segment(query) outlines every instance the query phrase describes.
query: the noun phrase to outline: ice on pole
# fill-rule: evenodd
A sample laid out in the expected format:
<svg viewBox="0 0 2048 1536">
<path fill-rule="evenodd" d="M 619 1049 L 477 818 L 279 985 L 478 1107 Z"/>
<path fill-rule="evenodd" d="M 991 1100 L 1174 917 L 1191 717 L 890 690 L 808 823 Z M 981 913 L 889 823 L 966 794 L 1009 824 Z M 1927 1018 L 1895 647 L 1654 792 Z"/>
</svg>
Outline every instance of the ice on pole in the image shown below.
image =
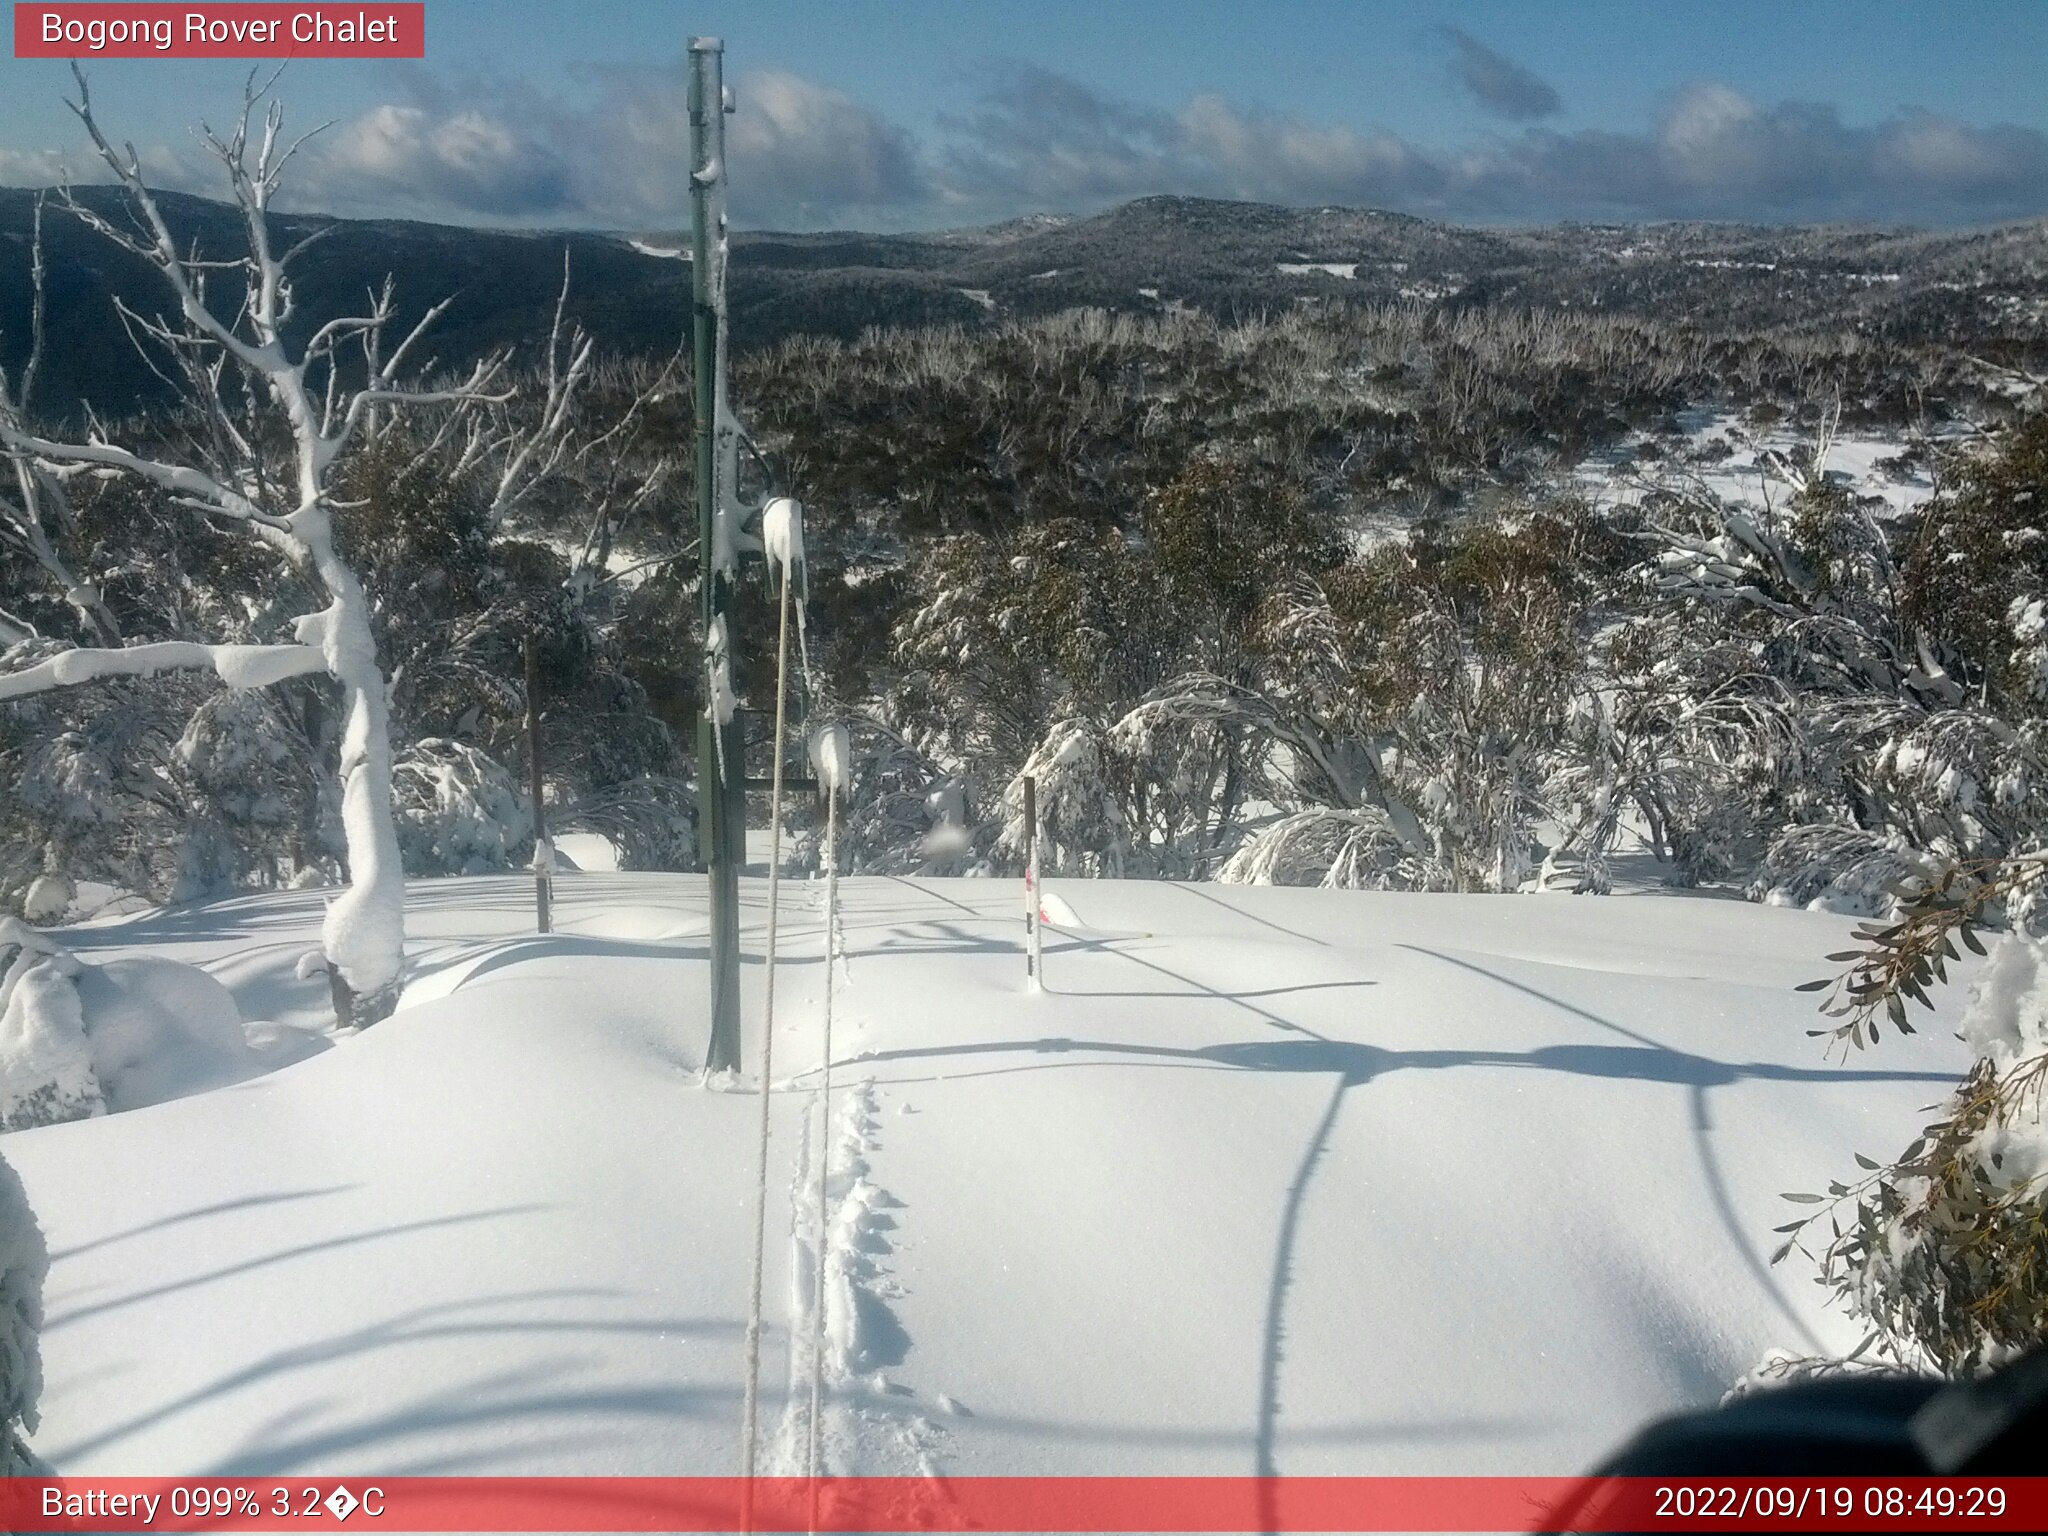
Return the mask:
<svg viewBox="0 0 2048 1536">
<path fill-rule="evenodd" d="M 808 753 L 820 793 L 828 797 L 846 794 L 850 780 L 850 735 L 844 724 L 834 724 L 815 731 L 810 738 Z"/>
<path fill-rule="evenodd" d="M 774 497 L 765 504 L 762 514 L 762 543 L 766 558 L 781 569 L 785 579 L 793 579 L 804 561 L 803 508 L 799 502 L 790 497 Z"/>
</svg>

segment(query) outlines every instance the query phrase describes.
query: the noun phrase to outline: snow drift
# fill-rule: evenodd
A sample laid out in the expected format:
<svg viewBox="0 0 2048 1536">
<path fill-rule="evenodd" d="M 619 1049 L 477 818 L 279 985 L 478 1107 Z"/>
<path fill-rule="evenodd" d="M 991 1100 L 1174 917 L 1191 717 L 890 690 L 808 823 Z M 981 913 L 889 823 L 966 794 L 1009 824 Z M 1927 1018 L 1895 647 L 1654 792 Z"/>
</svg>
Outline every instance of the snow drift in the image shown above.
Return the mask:
<svg viewBox="0 0 2048 1536">
<path fill-rule="evenodd" d="M 148 1106 L 241 1081 L 324 1048 L 326 1040 L 309 1030 L 266 1023 L 246 1028 L 233 996 L 223 984 L 194 965 L 150 954 L 116 957 L 98 965 L 83 963 L 59 940 L 10 919 L 0 919 L 0 1131 L 17 1130 Z"/>
</svg>

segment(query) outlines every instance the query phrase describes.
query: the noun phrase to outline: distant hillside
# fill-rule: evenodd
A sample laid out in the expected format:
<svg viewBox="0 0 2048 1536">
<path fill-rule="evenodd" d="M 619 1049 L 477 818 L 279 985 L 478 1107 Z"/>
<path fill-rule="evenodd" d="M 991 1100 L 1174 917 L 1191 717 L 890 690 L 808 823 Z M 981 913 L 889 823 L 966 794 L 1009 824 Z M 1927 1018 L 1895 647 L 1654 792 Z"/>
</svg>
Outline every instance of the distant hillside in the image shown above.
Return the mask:
<svg viewBox="0 0 2048 1536">
<path fill-rule="evenodd" d="M 274 220 L 281 239 L 296 240 L 324 226 L 329 233 L 295 264 L 298 323 L 308 331 L 333 315 L 359 311 L 365 295 L 392 275 L 405 324 L 451 293 L 458 297 L 434 332 L 434 353 L 450 365 L 511 341 L 543 335 L 562 277 L 563 244 L 572 252 L 576 315 L 607 344 L 637 349 L 674 348 L 688 324 L 688 268 L 645 256 L 610 236 L 507 233 L 394 221 L 357 221 L 285 215 Z M 167 289 L 147 265 L 52 205 L 44 219 L 48 285 L 48 350 L 38 397 L 44 410 L 65 411 L 83 399 L 113 414 L 159 400 L 165 388 L 138 359 L 113 306 L 116 295 L 145 315 L 167 308 Z M 0 188 L 0 363 L 15 364 L 26 351 L 29 307 L 28 243 L 34 194 Z M 209 256 L 238 256 L 246 249 L 238 211 L 228 205 L 164 192 L 160 203 L 176 235 Z M 82 189 L 81 200 L 125 223 L 121 200 L 110 188 Z M 229 308 L 238 289 L 230 274 L 219 275 Z"/>
<path fill-rule="evenodd" d="M 913 235 L 744 233 L 736 236 L 731 297 L 735 346 L 745 350 L 800 332 L 849 337 L 870 326 L 983 325 L 1085 305 L 1137 312 L 1191 304 L 1227 318 L 1302 303 L 1409 301 L 1448 306 L 1597 307 L 1732 330 L 1843 328 L 1974 348 L 2040 345 L 2048 335 L 2048 220 L 1964 233 L 1841 227 L 1569 225 L 1509 230 L 1460 227 L 1387 212 L 1154 197 L 1090 218 L 1031 217 L 984 229 Z M 408 314 L 455 293 L 438 333 L 437 355 L 451 364 L 498 345 L 528 342 L 545 328 L 567 246 L 575 269 L 574 313 L 609 349 L 666 354 L 682 341 L 688 321 L 688 263 L 659 253 L 680 243 L 672 232 L 639 238 L 491 231 L 416 223 L 281 216 L 284 237 L 331 229 L 300 265 L 300 313 L 307 324 L 338 312 L 391 274 Z M 41 391 L 44 408 L 63 412 L 85 401 L 114 414 L 160 399 L 164 387 L 135 357 L 111 302 L 116 295 L 148 313 L 162 306 L 162 288 L 140 263 L 53 208 L 47 220 L 52 346 Z M 31 192 L 0 189 L 0 362 L 16 363 L 26 347 Z M 238 214 L 223 204 L 165 193 L 164 208 L 179 236 L 221 256 L 240 251 Z M 111 213 L 119 199 L 101 187 L 81 195 Z"/>
</svg>

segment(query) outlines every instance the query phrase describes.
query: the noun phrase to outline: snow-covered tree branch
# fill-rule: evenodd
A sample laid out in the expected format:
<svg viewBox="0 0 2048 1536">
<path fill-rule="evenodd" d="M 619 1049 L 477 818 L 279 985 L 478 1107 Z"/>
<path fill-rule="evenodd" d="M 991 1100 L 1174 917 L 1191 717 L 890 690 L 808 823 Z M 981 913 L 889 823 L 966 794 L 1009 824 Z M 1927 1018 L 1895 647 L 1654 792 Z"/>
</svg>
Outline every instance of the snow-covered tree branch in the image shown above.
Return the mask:
<svg viewBox="0 0 2048 1536">
<path fill-rule="evenodd" d="M 0 674 L 0 701 L 24 697 L 56 687 L 78 685 L 116 676 L 148 677 L 172 669 L 210 670 L 230 687 L 251 688 L 327 671 L 327 658 L 320 646 L 298 644 L 271 645 L 215 644 L 168 640 L 119 648 L 86 648 L 66 650 L 30 666 Z"/>
</svg>

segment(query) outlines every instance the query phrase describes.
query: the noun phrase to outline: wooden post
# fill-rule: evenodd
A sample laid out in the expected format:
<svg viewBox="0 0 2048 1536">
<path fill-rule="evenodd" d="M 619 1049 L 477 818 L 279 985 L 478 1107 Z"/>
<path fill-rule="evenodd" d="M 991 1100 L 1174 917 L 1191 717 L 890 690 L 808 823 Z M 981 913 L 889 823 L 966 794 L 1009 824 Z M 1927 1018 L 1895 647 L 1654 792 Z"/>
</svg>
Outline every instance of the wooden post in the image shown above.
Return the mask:
<svg viewBox="0 0 2048 1536">
<path fill-rule="evenodd" d="M 538 682 L 537 653 L 533 638 L 529 634 L 524 643 L 526 726 L 529 787 L 535 844 L 534 863 L 538 933 L 545 934 L 551 932 L 551 878 L 553 866 L 552 847 L 547 835 L 544 802 L 544 780 L 537 696 Z"/>
<path fill-rule="evenodd" d="M 1023 800 L 1025 831 L 1025 890 L 1027 941 L 1027 976 L 1032 990 L 1042 988 L 1042 928 L 1041 895 L 1039 878 L 1035 777 L 1026 774 L 1023 780 Z"/>
</svg>

